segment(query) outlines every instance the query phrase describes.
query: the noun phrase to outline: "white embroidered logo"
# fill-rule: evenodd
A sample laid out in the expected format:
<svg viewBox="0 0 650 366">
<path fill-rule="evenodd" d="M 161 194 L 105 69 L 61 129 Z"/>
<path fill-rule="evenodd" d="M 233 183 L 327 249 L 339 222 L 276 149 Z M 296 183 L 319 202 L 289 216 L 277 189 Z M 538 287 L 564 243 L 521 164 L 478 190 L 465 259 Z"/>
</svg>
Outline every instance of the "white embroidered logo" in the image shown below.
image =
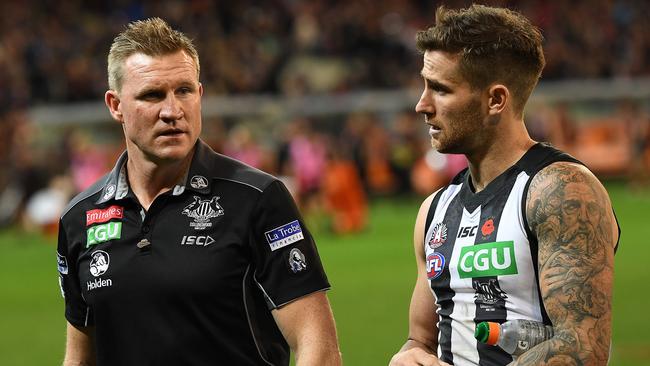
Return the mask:
<svg viewBox="0 0 650 366">
<path fill-rule="evenodd" d="M 224 215 L 224 210 L 217 201 L 221 198 L 216 196 L 209 200 L 201 200 L 199 196 L 194 196 L 194 201 L 185 207 L 182 211 L 183 214 L 193 219 L 195 221 L 190 223 L 190 226 L 197 230 L 203 230 L 212 226 L 210 219 Z"/>
</svg>

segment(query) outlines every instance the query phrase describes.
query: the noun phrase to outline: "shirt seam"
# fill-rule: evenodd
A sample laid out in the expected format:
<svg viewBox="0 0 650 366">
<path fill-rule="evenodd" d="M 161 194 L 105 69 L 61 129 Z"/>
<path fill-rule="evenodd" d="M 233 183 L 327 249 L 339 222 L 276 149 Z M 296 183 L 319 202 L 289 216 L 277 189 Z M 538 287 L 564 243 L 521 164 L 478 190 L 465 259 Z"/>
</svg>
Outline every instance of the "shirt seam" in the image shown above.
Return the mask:
<svg viewBox="0 0 650 366">
<path fill-rule="evenodd" d="M 274 366 L 273 363 L 269 362 L 262 354 L 261 350 L 254 333 L 251 319 L 249 315 L 248 307 L 246 299 L 246 279 L 248 275 L 250 268 L 250 263 L 246 269 L 242 282 L 242 294 L 243 294 L 242 298 L 245 312 L 247 320 L 253 341 L 260 357 L 267 365 Z"/>
</svg>

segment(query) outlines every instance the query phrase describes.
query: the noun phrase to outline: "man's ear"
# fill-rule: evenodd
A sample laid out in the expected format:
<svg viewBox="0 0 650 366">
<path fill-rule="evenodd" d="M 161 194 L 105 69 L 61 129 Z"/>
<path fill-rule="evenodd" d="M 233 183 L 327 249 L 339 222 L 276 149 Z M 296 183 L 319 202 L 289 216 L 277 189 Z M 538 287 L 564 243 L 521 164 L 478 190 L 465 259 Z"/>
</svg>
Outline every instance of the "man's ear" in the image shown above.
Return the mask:
<svg viewBox="0 0 650 366">
<path fill-rule="evenodd" d="M 488 115 L 493 116 L 503 113 L 508 103 L 511 103 L 509 89 L 505 85 L 501 84 L 495 84 L 489 87 L 488 94 Z"/>
<path fill-rule="evenodd" d="M 113 90 L 108 90 L 105 94 L 105 103 L 113 119 L 118 122 L 123 123 L 123 118 L 121 110 L 121 104 L 118 93 Z"/>
</svg>

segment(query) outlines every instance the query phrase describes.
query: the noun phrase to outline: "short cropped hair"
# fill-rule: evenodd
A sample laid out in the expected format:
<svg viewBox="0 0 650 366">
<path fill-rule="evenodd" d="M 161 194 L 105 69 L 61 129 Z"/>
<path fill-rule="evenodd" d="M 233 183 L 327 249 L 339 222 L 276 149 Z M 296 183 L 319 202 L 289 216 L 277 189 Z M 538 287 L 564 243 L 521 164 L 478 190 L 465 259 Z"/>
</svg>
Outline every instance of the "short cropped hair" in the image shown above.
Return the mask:
<svg viewBox="0 0 650 366">
<path fill-rule="evenodd" d="M 437 9 L 435 25 L 416 34 L 416 46 L 421 53 L 431 50 L 438 50 L 461 55 L 459 69 L 461 74 L 474 89 L 482 89 L 495 82 L 503 83 L 511 90 L 513 97 L 513 108 L 520 113 L 538 81 L 545 63 L 542 45 L 543 37 L 539 29 L 520 13 L 508 9 L 491 7 L 476 4 L 464 9 L 452 10 L 442 6 Z"/>
<path fill-rule="evenodd" d="M 125 60 L 133 54 L 140 53 L 150 56 L 161 56 L 171 54 L 180 51 L 185 51 L 194 61 L 197 71 L 197 78 L 200 72 L 200 67 L 198 53 L 191 40 L 181 32 L 174 30 L 162 19 L 155 17 L 144 20 L 132 22 L 127 25 L 126 29 L 115 37 L 110 49 L 108 56 L 108 82 L 110 90 L 120 91 L 122 86 L 124 74 L 123 67 Z"/>
</svg>

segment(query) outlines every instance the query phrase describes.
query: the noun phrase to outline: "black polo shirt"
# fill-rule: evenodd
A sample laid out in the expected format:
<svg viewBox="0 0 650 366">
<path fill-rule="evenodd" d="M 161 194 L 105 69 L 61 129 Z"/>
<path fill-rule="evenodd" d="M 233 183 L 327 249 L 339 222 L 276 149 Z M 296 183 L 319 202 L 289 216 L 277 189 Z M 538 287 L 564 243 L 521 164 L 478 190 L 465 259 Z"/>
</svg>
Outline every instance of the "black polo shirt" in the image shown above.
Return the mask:
<svg viewBox="0 0 650 366">
<path fill-rule="evenodd" d="M 65 299 L 65 315 L 70 324 L 95 327 L 98 365 L 289 365 L 289 349 L 271 314 L 271 310 L 307 294 L 330 288 L 315 245 L 290 195 L 282 183 L 274 177 L 217 153 L 199 140 L 185 183 L 156 198 L 148 210 L 144 210 L 129 188 L 126 176 L 126 152 L 121 156 L 113 170 L 86 191 L 74 198 L 61 218 L 57 255 L 61 286 Z"/>
</svg>

